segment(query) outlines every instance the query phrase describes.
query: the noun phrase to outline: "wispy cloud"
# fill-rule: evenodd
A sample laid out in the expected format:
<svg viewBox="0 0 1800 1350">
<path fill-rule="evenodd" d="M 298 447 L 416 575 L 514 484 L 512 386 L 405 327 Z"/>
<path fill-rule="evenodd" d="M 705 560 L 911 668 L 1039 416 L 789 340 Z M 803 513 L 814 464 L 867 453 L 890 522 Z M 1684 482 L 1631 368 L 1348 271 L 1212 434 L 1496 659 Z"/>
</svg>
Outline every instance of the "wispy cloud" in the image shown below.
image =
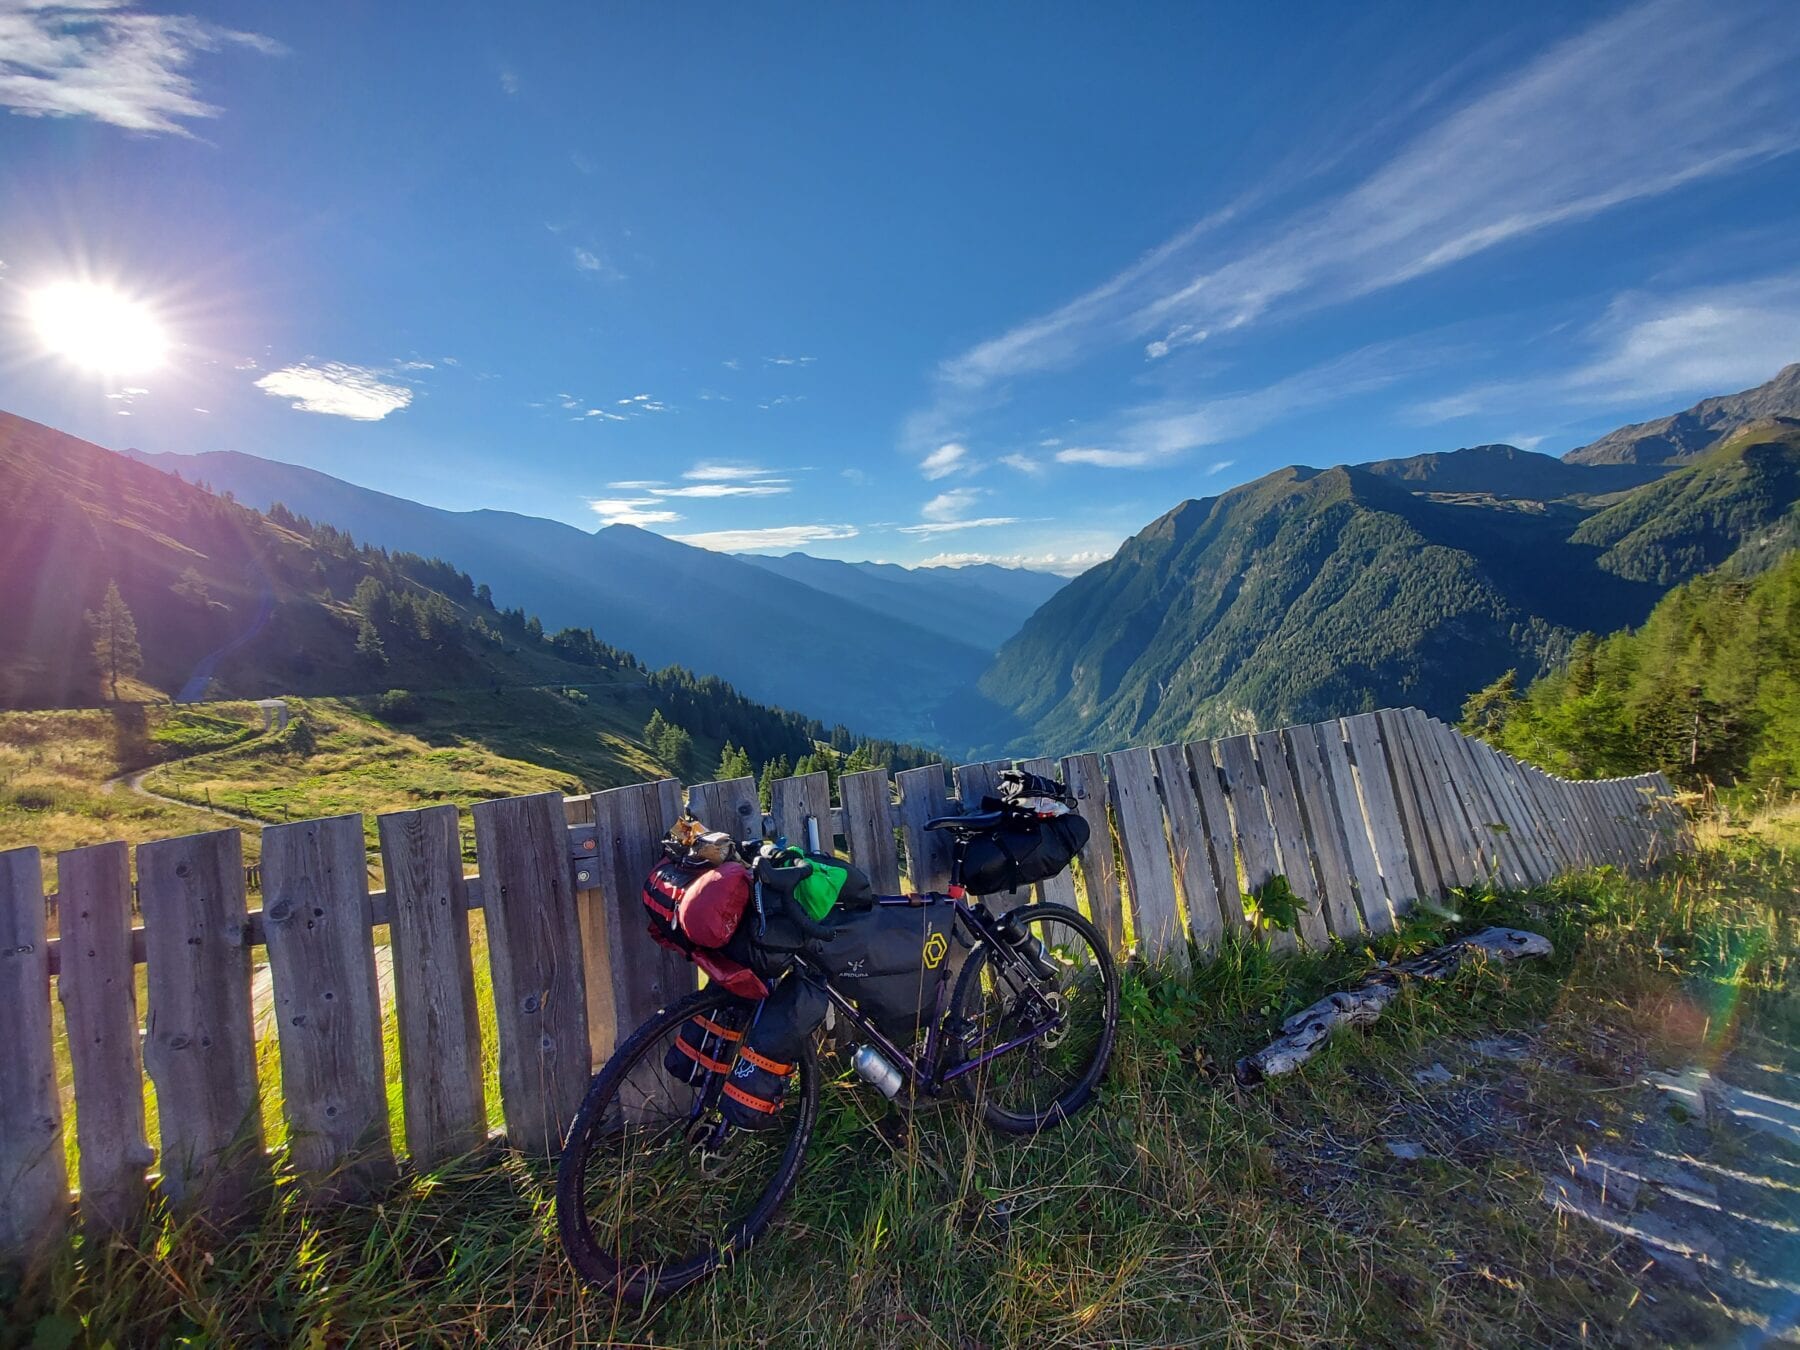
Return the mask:
<svg viewBox="0 0 1800 1350">
<path fill-rule="evenodd" d="M 235 46 L 267 55 L 280 54 L 280 45 L 261 35 L 229 29 L 192 16 L 147 14 L 131 10 L 123 0 L 7 0 L 0 4 L 0 104 L 19 115 L 88 117 L 132 131 L 188 136 L 183 122 L 218 116 L 222 109 L 201 99 L 195 82 L 185 73 L 198 54 Z"/>
<path fill-rule="evenodd" d="M 963 487 L 945 491 L 932 498 L 922 506 L 920 514 L 924 520 L 942 522 L 953 520 L 966 515 L 984 494 L 983 488 Z"/>
<path fill-rule="evenodd" d="M 606 525 L 623 524 L 645 526 L 678 522 L 683 518 L 679 513 L 669 509 L 655 497 L 642 498 L 603 498 L 589 499 L 587 505 Z"/>
<path fill-rule="evenodd" d="M 292 408 L 311 413 L 337 416 L 360 421 L 377 421 L 408 406 L 415 396 L 411 387 L 383 382 L 385 371 L 334 362 L 320 365 L 297 364 L 270 371 L 255 381 L 255 385 L 271 396 L 292 400 Z"/>
<path fill-rule="evenodd" d="M 518 76 L 515 70 L 509 66 L 502 66 L 498 74 L 499 83 L 504 93 L 510 97 L 515 96 L 520 92 L 521 84 Z"/>
<path fill-rule="evenodd" d="M 738 481 L 777 478 L 778 472 L 765 468 L 731 463 L 707 461 L 696 465 L 681 475 L 686 480 Z"/>
<path fill-rule="evenodd" d="M 999 527 L 1018 523 L 1018 517 L 1003 516 L 969 519 L 934 521 L 898 527 L 900 533 L 918 536 L 930 536 L 970 529 Z"/>
<path fill-rule="evenodd" d="M 944 444 L 924 457 L 919 468 L 926 480 L 937 480 L 948 476 L 968 466 L 968 451 L 962 444 L 953 442 Z"/>
<path fill-rule="evenodd" d="M 815 363 L 816 357 L 809 355 L 802 356 L 773 356 L 763 358 L 766 364 L 778 366 L 807 366 Z"/>
<path fill-rule="evenodd" d="M 958 435 L 984 404 L 1006 398 L 1017 378 L 1065 368 L 1123 347 L 1138 347 L 1150 360 L 1248 328 L 1270 315 L 1338 303 L 1436 272 L 1489 249 L 1739 170 L 1800 147 L 1800 80 L 1794 79 L 1800 32 L 1790 5 L 1651 0 L 1597 21 L 1483 88 L 1404 140 L 1354 186 L 1282 216 L 1230 206 L 1177 235 L 1093 290 L 943 363 L 935 407 L 910 419 L 904 439 L 911 447 Z"/>
<path fill-rule="evenodd" d="M 1135 468 L 1148 466 L 1157 456 L 1148 450 L 1120 450 L 1097 447 L 1073 447 L 1056 452 L 1057 462 L 1069 464 L 1081 464 L 1105 468 Z"/>
<path fill-rule="evenodd" d="M 716 551 L 746 552 L 790 551 L 819 543 L 855 538 L 860 532 L 856 526 L 845 524 L 825 524 L 821 525 L 794 525 L 712 531 L 672 536 L 679 542 Z"/>
<path fill-rule="evenodd" d="M 1110 558 L 1113 552 L 1095 549 L 1061 553 L 1018 553 L 944 552 L 929 557 L 914 565 L 922 567 L 942 566 L 955 567 L 985 564 L 1047 572 L 1065 576 L 1074 576 Z"/>
<path fill-rule="evenodd" d="M 1415 404 L 1407 412 L 1411 422 L 1433 424 L 1462 418 L 1540 409 L 1546 405 L 1597 409 L 1700 394 L 1730 392 L 1766 381 L 1785 365 L 1800 359 L 1800 271 L 1715 286 L 1691 288 L 1663 294 L 1632 292 L 1616 297 L 1602 317 L 1580 332 L 1576 354 L 1551 373 L 1539 377 L 1474 385 Z"/>
<path fill-rule="evenodd" d="M 1048 470 L 1045 461 L 1041 458 L 1019 453 L 1012 453 L 1000 457 L 999 463 L 1016 471 L 1033 477 L 1040 476 Z"/>
<path fill-rule="evenodd" d="M 759 483 L 725 482 L 705 482 L 676 487 L 657 487 L 649 489 L 654 495 L 661 498 L 693 498 L 702 499 L 748 497 L 769 497 L 789 494 L 791 488 L 786 482 L 777 480 Z"/>
<path fill-rule="evenodd" d="M 577 270 L 583 274 L 599 280 L 613 281 L 622 279 L 623 273 L 602 254 L 588 248 L 577 246 L 571 250 L 573 260 Z"/>
</svg>

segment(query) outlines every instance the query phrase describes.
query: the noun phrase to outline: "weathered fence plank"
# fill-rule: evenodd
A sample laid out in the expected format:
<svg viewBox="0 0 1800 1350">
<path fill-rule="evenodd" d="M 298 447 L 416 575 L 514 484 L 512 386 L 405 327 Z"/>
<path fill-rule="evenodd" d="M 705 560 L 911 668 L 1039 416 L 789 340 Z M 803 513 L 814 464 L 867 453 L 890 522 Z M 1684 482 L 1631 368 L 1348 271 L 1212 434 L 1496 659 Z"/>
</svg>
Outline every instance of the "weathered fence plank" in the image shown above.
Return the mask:
<svg viewBox="0 0 1800 1350">
<path fill-rule="evenodd" d="M 1396 783 L 1387 754 L 1383 730 L 1375 713 L 1366 713 L 1339 720 L 1351 755 L 1373 849 L 1380 869 L 1387 898 L 1386 913 L 1372 915 L 1365 906 L 1365 919 L 1375 931 L 1391 931 L 1396 918 L 1408 912 L 1420 895 L 1420 885 L 1403 821 Z"/>
<path fill-rule="evenodd" d="M 1069 756 L 1061 760 L 1062 778 L 1076 801 L 1075 811 L 1089 824 L 1089 841 L 1078 856 L 1089 916 L 1105 937 L 1111 950 L 1122 953 L 1124 946 L 1123 908 L 1108 806 L 1109 795 L 1101 759 L 1092 753 Z"/>
<path fill-rule="evenodd" d="M 1317 861 L 1317 877 L 1324 917 L 1332 934 L 1349 940 L 1358 937 L 1362 930 L 1347 847 L 1313 726 L 1300 726 L 1277 733 L 1292 771 L 1303 819 L 1302 824 Z"/>
<path fill-rule="evenodd" d="M 1373 933 L 1390 932 L 1394 923 L 1373 846 L 1369 823 L 1360 798 L 1341 723 L 1333 721 L 1319 724 L 1312 728 L 1320 753 L 1326 793 L 1335 808 L 1349 872 L 1355 888 L 1355 900 L 1363 925 Z"/>
<path fill-rule="evenodd" d="M 265 827 L 262 833 L 263 922 L 270 967 L 291 1160 L 313 1196 L 342 1201 L 359 1199 L 392 1181 L 395 1169 L 389 1130 L 382 1037 L 382 1010 L 372 942 L 362 817 L 354 814 Z"/>
<path fill-rule="evenodd" d="M 1464 886 L 1476 885 L 1484 879 L 1479 866 L 1477 838 L 1460 798 L 1454 790 L 1427 718 L 1416 707 L 1399 710 L 1398 715 L 1409 733 L 1411 750 L 1416 758 L 1422 777 L 1422 784 L 1430 800 L 1430 810 L 1437 823 L 1438 833 L 1435 837 L 1443 840 L 1444 852 L 1439 855 L 1440 875 L 1453 878 L 1456 884 Z"/>
<path fill-rule="evenodd" d="M 747 776 L 729 780 L 722 780 L 690 786 L 687 790 L 687 809 L 710 830 L 723 831 L 739 841 L 763 839 L 763 832 L 756 778 Z"/>
<path fill-rule="evenodd" d="M 957 797 L 965 811 L 979 810 L 984 797 L 994 797 L 998 795 L 1000 771 L 1011 768 L 1014 762 L 1006 758 L 956 766 L 952 775 Z"/>
<path fill-rule="evenodd" d="M 1073 908 L 1077 907 L 1077 898 L 1072 868 L 1066 870 L 1033 886 L 1035 899 L 1043 902 L 1060 904 Z M 1060 768 L 1054 760 L 1046 758 L 1037 758 L 1020 761 L 1019 767 L 1026 771 L 1055 780 L 1061 778 Z"/>
<path fill-rule="evenodd" d="M 69 1208 L 69 1190 L 63 1142 L 63 1119 L 54 1060 L 42 869 L 38 848 L 30 847 L 0 851 L 0 1045 L 5 1047 L 0 1056 L 0 1263 L 41 1250 L 64 1230 Z"/>
<path fill-rule="evenodd" d="M 1445 847 L 1434 836 L 1434 819 L 1421 783 L 1422 774 L 1412 754 L 1404 726 L 1397 717 L 1384 710 L 1373 714 L 1380 726 L 1396 800 L 1421 897 L 1437 898 L 1447 893 L 1454 880 L 1445 876 L 1440 867 L 1440 855 Z"/>
<path fill-rule="evenodd" d="M 1320 948 L 1330 945 L 1330 931 L 1323 909 L 1323 900 L 1291 770 L 1287 761 L 1280 732 L 1262 732 L 1252 737 L 1267 794 L 1283 870 L 1291 890 L 1303 903 L 1296 922 L 1299 938 L 1311 947 Z"/>
<path fill-rule="evenodd" d="M 122 841 L 65 851 L 58 855 L 58 915 L 62 959 L 56 987 L 64 1010 L 69 1055 L 78 1107 L 76 1118 L 82 1222 L 100 1229 L 121 1231 L 139 1219 L 148 1195 L 146 1171 L 153 1159 L 145 1131 L 144 1085 L 135 974 L 131 953 L 131 883 L 129 846 Z"/>
<path fill-rule="evenodd" d="M 1498 884 L 1522 885 L 1527 880 L 1516 843 L 1511 842 L 1515 826 L 1500 797 L 1499 785 L 1474 756 L 1469 740 L 1433 719 L 1428 724 L 1431 734 L 1436 738 L 1453 783 L 1463 800 L 1466 817 L 1474 832 L 1478 876 Z"/>
<path fill-rule="evenodd" d="M 926 821 L 951 814 L 947 792 L 944 766 L 940 762 L 900 772 L 896 776 L 900 797 L 901 831 L 906 852 L 908 884 L 914 893 L 938 893 L 948 889 L 954 845 L 946 832 L 925 830 Z"/>
<path fill-rule="evenodd" d="M 1219 740 L 1214 745 L 1233 822 L 1237 849 L 1242 862 L 1246 897 L 1253 901 L 1273 877 L 1282 873 L 1282 862 L 1276 846 L 1275 833 L 1250 737 L 1241 735 Z M 1267 930 L 1270 946 L 1277 951 L 1292 951 L 1298 942 L 1294 934 L 1281 928 Z"/>
<path fill-rule="evenodd" d="M 619 1043 L 657 1010 L 692 991 L 698 982 L 695 968 L 680 953 L 663 948 L 649 936 L 640 897 L 644 880 L 659 859 L 661 840 L 680 816 L 680 786 L 673 778 L 598 792 L 593 795 L 600 891 L 584 893 L 577 907 L 588 916 L 582 926 L 584 941 L 600 934 L 601 952 L 589 951 L 583 965 L 591 1065 L 602 1065 Z"/>
<path fill-rule="evenodd" d="M 390 907 L 389 932 L 393 964 L 406 1148 L 413 1167 L 423 1172 L 484 1144 L 487 1133 L 478 1008 L 474 984 L 466 884 L 463 877 L 456 806 L 444 805 L 379 816 L 378 828 Z"/>
<path fill-rule="evenodd" d="M 156 1089 L 164 1195 L 179 1209 L 197 1211 L 220 1224 L 243 1216 L 261 1200 L 271 1177 L 264 1142 L 251 1003 L 251 955 L 240 832 L 230 829 L 139 845 L 136 851 L 139 903 L 146 931 L 148 1016 L 142 1058 Z"/>
<path fill-rule="evenodd" d="M 560 794 L 553 792 L 476 804 L 473 811 L 498 1028 L 500 1084 L 508 1138 L 516 1148 L 554 1155 L 586 1087 L 591 1070 L 585 983 Z M 596 832 L 603 841 L 608 833 L 598 802 L 612 794 L 596 794 Z M 621 913 L 633 893 L 604 888 Z M 640 814 L 632 835 L 640 835 L 645 822 Z M 617 975 L 620 949 L 611 950 Z"/>
<path fill-rule="evenodd" d="M 1189 968 L 1188 946 L 1179 921 L 1173 871 L 1161 803 L 1155 788 L 1150 752 L 1143 747 L 1109 754 L 1106 758 L 1112 806 L 1118 822 L 1138 954 L 1150 963 L 1166 962 L 1178 972 L 1186 973 Z"/>
<path fill-rule="evenodd" d="M 1519 764 L 1482 743 L 1462 737 L 1447 728 L 1445 734 L 1452 736 L 1461 744 L 1477 778 L 1496 787 L 1503 815 L 1512 827 L 1505 844 L 1520 859 L 1528 884 L 1548 883 L 1559 871 L 1558 856 L 1550 841 L 1554 833 L 1530 789 L 1530 785 Z"/>
<path fill-rule="evenodd" d="M 1188 919 L 1190 937 L 1202 953 L 1216 949 L 1224 929 L 1213 862 L 1190 763 L 1183 744 L 1171 744 L 1152 748 L 1151 755 L 1156 784 L 1162 799 L 1174 861 L 1174 871 Z"/>
<path fill-rule="evenodd" d="M 1235 840 L 1221 772 L 1210 741 L 1190 742 L 1185 748 L 1192 784 L 1199 804 L 1202 826 L 1207 839 L 1212 860 L 1216 895 L 1223 925 L 1228 929 L 1243 931 L 1249 928 L 1243 905 Z"/>
<path fill-rule="evenodd" d="M 844 812 L 844 832 L 851 859 L 870 879 L 877 894 L 891 895 L 899 892 L 899 860 L 892 815 L 892 792 L 888 772 L 883 768 L 840 775 L 839 790 Z"/>
<path fill-rule="evenodd" d="M 808 845 L 807 818 L 816 818 L 821 852 L 831 853 L 833 849 L 833 837 L 829 776 L 824 770 L 808 774 L 777 780 L 772 785 L 772 811 L 777 837 L 784 837 L 792 847 L 805 849 Z"/>
</svg>

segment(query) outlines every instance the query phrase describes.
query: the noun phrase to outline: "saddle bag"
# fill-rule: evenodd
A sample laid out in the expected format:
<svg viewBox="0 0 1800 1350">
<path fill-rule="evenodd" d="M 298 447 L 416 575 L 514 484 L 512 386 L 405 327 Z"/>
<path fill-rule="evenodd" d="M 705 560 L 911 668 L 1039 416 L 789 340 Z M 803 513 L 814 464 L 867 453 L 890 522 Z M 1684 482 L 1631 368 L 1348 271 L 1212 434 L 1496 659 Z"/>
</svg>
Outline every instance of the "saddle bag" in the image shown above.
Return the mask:
<svg viewBox="0 0 1800 1350">
<path fill-rule="evenodd" d="M 807 1039 L 824 1019 L 829 1001 L 823 989 L 797 971 L 790 971 L 761 1004 L 738 1050 L 736 1061 L 721 1090 L 720 1111 L 737 1128 L 754 1131 L 775 1128 L 788 1085 Z"/>
<path fill-rule="evenodd" d="M 1052 816 L 1021 816 L 1015 821 L 1009 820 L 990 832 L 970 838 L 964 857 L 963 884 L 971 894 L 986 895 L 1015 890 L 1061 873 L 1089 841 L 1089 826 L 1084 817 L 1071 813 Z"/>
</svg>

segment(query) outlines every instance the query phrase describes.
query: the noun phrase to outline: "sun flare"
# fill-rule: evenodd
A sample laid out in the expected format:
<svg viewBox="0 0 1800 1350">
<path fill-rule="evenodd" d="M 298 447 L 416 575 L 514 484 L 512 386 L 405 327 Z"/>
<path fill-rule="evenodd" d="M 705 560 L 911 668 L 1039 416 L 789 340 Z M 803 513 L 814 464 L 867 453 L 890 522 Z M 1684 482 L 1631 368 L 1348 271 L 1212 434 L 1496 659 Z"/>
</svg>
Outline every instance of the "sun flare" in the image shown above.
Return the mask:
<svg viewBox="0 0 1800 1350">
<path fill-rule="evenodd" d="M 117 375 L 133 374 L 153 369 L 163 364 L 169 345 L 167 334 L 149 307 L 107 286 L 89 282 L 63 282 L 39 290 L 30 297 L 30 314 L 43 344 L 50 351 L 86 369 L 102 374 Z"/>
</svg>

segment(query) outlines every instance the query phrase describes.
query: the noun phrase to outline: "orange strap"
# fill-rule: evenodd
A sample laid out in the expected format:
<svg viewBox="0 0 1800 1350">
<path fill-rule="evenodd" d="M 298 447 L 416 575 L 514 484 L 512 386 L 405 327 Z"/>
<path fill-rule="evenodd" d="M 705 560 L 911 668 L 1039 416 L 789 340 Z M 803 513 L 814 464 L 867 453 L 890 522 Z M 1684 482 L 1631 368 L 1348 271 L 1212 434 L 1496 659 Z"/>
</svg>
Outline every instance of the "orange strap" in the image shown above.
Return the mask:
<svg viewBox="0 0 1800 1350">
<path fill-rule="evenodd" d="M 728 1073 L 731 1068 L 730 1064 L 713 1059 L 700 1050 L 692 1046 L 684 1039 L 678 1039 L 677 1046 L 683 1055 L 712 1072 L 723 1074 Z"/>
<path fill-rule="evenodd" d="M 731 1030 L 713 1021 L 705 1015 L 697 1015 L 693 1020 L 704 1029 L 728 1041 L 735 1042 L 742 1040 L 742 1032 Z"/>
<path fill-rule="evenodd" d="M 742 1058 L 757 1068 L 784 1078 L 793 1071 L 795 1065 L 781 1063 L 761 1055 L 745 1044 L 740 1051 Z"/>
<path fill-rule="evenodd" d="M 765 1114 L 773 1114 L 780 1109 L 780 1101 L 768 1101 L 758 1098 L 727 1081 L 722 1086 L 723 1094 L 741 1105 Z"/>
</svg>

